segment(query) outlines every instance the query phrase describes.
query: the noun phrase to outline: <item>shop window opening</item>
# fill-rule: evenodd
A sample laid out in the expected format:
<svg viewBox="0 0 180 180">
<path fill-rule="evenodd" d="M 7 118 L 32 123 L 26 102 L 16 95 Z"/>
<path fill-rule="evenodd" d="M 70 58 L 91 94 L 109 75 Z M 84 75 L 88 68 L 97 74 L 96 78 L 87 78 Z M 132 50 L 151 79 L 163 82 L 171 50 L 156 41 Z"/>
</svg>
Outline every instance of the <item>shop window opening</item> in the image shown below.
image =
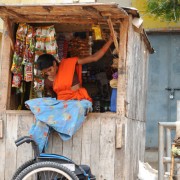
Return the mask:
<svg viewBox="0 0 180 180">
<path fill-rule="evenodd" d="M 54 25 L 50 24 L 46 25 L 42 24 L 28 24 L 24 23 L 22 24 L 16 24 L 15 42 L 11 70 L 12 76 L 10 109 L 15 110 L 27 110 L 24 104 L 25 101 L 31 99 L 41 97 L 47 97 L 48 95 L 44 86 L 44 77 L 41 71 L 37 69 L 36 61 L 41 54 L 46 53 L 53 55 L 59 63 L 63 58 L 74 57 L 85 57 L 95 53 L 97 51 L 104 45 L 108 38 L 110 32 L 99 27 L 92 27 L 88 29 L 70 32 L 69 31 L 61 32 L 58 27 L 58 24 Z M 82 68 L 82 85 L 88 92 L 93 101 L 93 112 L 106 112 L 108 111 L 115 112 L 116 110 L 117 78 L 118 78 L 117 68 L 118 64 L 118 56 L 114 49 L 115 49 L 113 43 L 110 48 L 100 60 L 96 62 L 83 65 Z M 101 28 L 101 32 L 99 33 L 97 28 Z"/>
</svg>

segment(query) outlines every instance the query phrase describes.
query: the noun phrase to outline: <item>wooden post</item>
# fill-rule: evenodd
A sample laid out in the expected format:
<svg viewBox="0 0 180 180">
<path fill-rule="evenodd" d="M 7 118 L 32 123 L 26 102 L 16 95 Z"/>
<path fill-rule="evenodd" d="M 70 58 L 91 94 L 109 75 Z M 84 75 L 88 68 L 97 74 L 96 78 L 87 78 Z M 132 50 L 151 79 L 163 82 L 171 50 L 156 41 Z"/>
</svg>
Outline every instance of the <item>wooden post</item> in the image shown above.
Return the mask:
<svg viewBox="0 0 180 180">
<path fill-rule="evenodd" d="M 3 138 L 3 120 L 0 120 L 0 138 Z"/>
<path fill-rule="evenodd" d="M 10 26 L 9 28 L 10 23 L 8 19 L 7 17 L 4 21 L 4 29 L 2 39 L 1 59 L 0 70 L 0 90 L 1 88 L 0 95 L 0 110 L 6 110 L 7 107 L 9 102 L 8 101 L 8 96 L 10 93 L 10 83 L 11 85 L 10 78 L 11 77 L 10 74 L 11 56 L 12 50 L 11 52 L 12 42 L 12 38 L 10 38 L 11 34 L 10 36 L 9 32 L 11 28 Z"/>
<path fill-rule="evenodd" d="M 107 20 L 110 30 L 111 34 L 113 38 L 114 44 L 117 52 L 119 52 L 119 47 L 117 39 L 115 33 L 112 22 L 110 16 L 108 20 Z"/>
<path fill-rule="evenodd" d="M 122 133 L 122 122 L 118 123 L 120 122 L 117 122 L 116 127 L 116 148 L 121 148 L 123 144 L 122 145 L 123 140 Z"/>
<path fill-rule="evenodd" d="M 171 153 L 171 163 L 170 176 L 169 180 L 173 180 L 174 164 L 174 156 L 172 152 Z M 175 144 L 172 144 L 172 150 L 175 146 Z"/>
<path fill-rule="evenodd" d="M 123 116 L 125 116 L 126 110 L 125 112 L 126 106 L 125 100 L 126 90 L 126 63 L 127 43 L 128 27 L 128 23 L 129 25 L 128 19 L 124 19 L 120 24 L 120 38 L 119 55 L 118 73 L 118 80 L 117 103 L 117 113 Z"/>
<path fill-rule="evenodd" d="M 11 46 L 11 48 L 14 52 L 14 45 L 13 34 L 13 30 L 12 25 L 8 17 L 6 20 L 7 25 L 7 29 L 10 42 Z"/>
</svg>

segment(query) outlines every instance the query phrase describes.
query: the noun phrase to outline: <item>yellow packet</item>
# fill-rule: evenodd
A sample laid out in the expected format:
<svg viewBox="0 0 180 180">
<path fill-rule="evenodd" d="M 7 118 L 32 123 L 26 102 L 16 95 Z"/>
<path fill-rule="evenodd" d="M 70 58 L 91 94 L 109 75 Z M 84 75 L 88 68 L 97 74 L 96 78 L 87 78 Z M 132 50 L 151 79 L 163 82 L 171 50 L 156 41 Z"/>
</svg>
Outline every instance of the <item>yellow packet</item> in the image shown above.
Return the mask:
<svg viewBox="0 0 180 180">
<path fill-rule="evenodd" d="M 95 40 L 102 40 L 102 36 L 101 29 L 99 25 L 93 25 L 92 28 L 94 30 L 95 36 Z"/>
</svg>

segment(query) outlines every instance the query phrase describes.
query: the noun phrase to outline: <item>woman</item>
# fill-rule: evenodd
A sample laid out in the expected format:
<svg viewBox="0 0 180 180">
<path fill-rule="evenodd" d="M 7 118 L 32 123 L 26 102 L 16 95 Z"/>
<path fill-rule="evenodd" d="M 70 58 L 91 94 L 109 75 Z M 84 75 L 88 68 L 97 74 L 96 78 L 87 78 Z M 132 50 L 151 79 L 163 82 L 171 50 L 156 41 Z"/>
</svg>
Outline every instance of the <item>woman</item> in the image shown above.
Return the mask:
<svg viewBox="0 0 180 180">
<path fill-rule="evenodd" d="M 40 56 L 39 57 L 37 61 L 38 69 L 42 71 L 42 73 L 46 76 L 45 81 L 45 87 L 46 95 L 48 96 L 55 97 L 55 95 L 57 95 L 57 99 L 60 100 L 67 100 L 74 99 L 79 100 L 86 99 L 91 101 L 91 99 L 88 94 L 85 88 L 82 87 L 82 76 L 81 78 L 82 70 L 82 65 L 85 64 L 98 61 L 106 52 L 112 43 L 113 41 L 112 37 L 109 38 L 109 39 L 101 49 L 94 54 L 87 57 L 81 58 L 76 57 L 64 59 L 60 62 L 59 67 L 56 60 L 52 55 L 48 54 L 44 54 Z"/>
<path fill-rule="evenodd" d="M 59 65 L 56 60 L 53 56 L 48 54 L 44 54 L 39 57 L 37 61 L 38 67 L 46 77 L 45 80 L 45 88 L 48 94 L 52 97 L 56 94 L 57 96 L 57 100 L 54 98 L 39 98 L 26 101 L 27 106 L 31 109 L 36 118 L 36 123 L 31 127 L 30 134 L 33 138 L 38 144 L 41 153 L 43 149 L 47 144 L 48 138 L 51 129 L 53 129 L 58 132 L 58 133 L 63 140 L 69 140 L 81 126 L 86 116 L 88 111 L 91 111 L 92 106 L 91 99 L 88 94 L 85 88 L 81 88 L 82 82 L 81 73 L 82 69 L 82 65 L 92 62 L 98 61 L 105 53 L 113 42 L 111 37 L 102 48 L 94 54 L 90 56 L 83 58 L 79 58 L 75 57 L 71 58 L 63 59 Z"/>
</svg>

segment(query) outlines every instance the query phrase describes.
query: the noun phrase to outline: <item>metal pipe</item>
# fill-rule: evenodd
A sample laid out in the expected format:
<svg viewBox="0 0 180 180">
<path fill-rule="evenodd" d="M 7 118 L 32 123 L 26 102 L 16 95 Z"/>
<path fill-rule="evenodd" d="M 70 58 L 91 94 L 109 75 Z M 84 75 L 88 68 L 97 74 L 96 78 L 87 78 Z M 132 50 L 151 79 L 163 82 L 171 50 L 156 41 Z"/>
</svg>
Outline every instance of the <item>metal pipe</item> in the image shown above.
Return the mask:
<svg viewBox="0 0 180 180">
<path fill-rule="evenodd" d="M 166 127 L 164 128 L 176 129 L 176 122 L 159 122 L 159 125 Z"/>
<path fill-rule="evenodd" d="M 159 122 L 159 144 L 158 161 L 158 180 L 163 180 L 164 176 L 165 168 L 165 163 L 167 166 L 167 171 L 170 172 L 171 155 L 171 130 L 175 130 L 176 128 L 176 122 Z M 164 157 L 164 146 L 165 148 L 164 139 L 164 129 L 166 129 L 166 156 L 168 156 L 169 157 Z M 177 158 L 175 158 L 175 163 L 180 162 L 180 160 Z"/>
<path fill-rule="evenodd" d="M 158 137 L 159 144 L 158 159 L 159 163 L 158 164 L 158 180 L 163 180 L 164 172 L 163 156 L 164 152 L 164 128 L 162 123 L 159 123 L 159 133 L 158 131 L 159 135 L 159 139 Z"/>
<path fill-rule="evenodd" d="M 171 131 L 168 127 L 166 130 L 166 155 L 167 157 L 171 157 Z M 170 172 L 170 165 L 168 162 L 166 169 L 167 167 L 166 171 L 169 172 Z"/>
</svg>

